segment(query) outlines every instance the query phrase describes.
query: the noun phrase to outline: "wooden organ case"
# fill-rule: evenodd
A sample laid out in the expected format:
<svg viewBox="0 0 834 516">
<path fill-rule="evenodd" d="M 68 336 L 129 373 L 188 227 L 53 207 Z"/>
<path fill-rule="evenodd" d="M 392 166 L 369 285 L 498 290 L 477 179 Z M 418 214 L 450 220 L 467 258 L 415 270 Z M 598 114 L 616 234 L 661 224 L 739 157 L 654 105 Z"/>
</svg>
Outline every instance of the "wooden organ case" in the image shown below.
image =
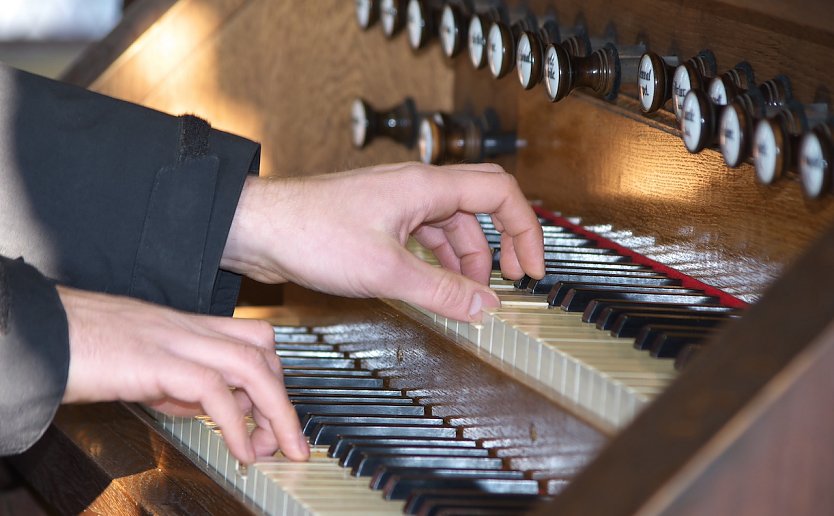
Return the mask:
<svg viewBox="0 0 834 516">
<path fill-rule="evenodd" d="M 513 73 L 496 81 L 485 70 L 475 70 L 465 56 L 447 60 L 435 42 L 414 53 L 401 35 L 388 40 L 377 25 L 363 32 L 356 24 L 354 3 L 343 0 L 290 1 L 286 0 L 146 0 L 135 4 L 120 27 L 68 72 L 66 79 L 114 96 L 173 113 L 193 112 L 222 128 L 263 142 L 262 174 L 307 175 L 417 158 L 415 151 L 381 139 L 360 151 L 350 146 L 348 112 L 353 99 L 360 96 L 379 108 L 394 105 L 410 96 L 420 110 L 475 114 L 489 108 L 526 143 L 513 155 L 496 160 L 515 175 L 526 195 L 544 208 L 581 219 L 583 225 L 606 225 L 652 241 L 640 252 L 752 304 L 742 318 L 714 337 L 704 353 L 626 427 L 616 432 L 583 417 L 543 416 L 535 432 L 544 436 L 564 431 L 595 455 L 540 514 L 834 514 L 834 465 L 832 400 L 834 360 L 834 276 L 828 272 L 834 260 L 834 201 L 805 199 L 794 175 L 767 186 L 757 184 L 751 163 L 730 170 L 714 148 L 692 155 L 684 148 L 674 115 L 666 109 L 645 116 L 629 88 L 611 102 L 580 92 L 551 105 L 540 86 L 524 92 Z M 650 50 L 684 59 L 708 48 L 714 53 L 719 73 L 747 60 L 760 82 L 783 73 L 791 78 L 794 95 L 805 103 L 827 102 L 834 74 L 834 8 L 821 0 L 747 0 L 673 1 L 531 0 L 522 4 L 538 15 L 554 10 L 563 25 L 582 24 L 591 36 L 612 38 L 619 46 L 644 42 Z M 121 405 L 64 407 L 42 442 L 14 462 L 22 475 L 60 511 L 101 510 L 228 512 L 244 508 L 190 464 L 183 455 Z M 454 348 L 435 332 L 377 302 L 345 303 L 286 287 L 284 307 L 249 314 L 310 325 L 383 318 L 385 331 L 401 331 L 421 350 L 436 351 L 452 367 L 472 361 L 471 350 Z M 487 359 L 483 369 L 461 374 L 461 392 L 478 384 L 471 375 L 485 374 L 499 383 L 521 382 L 509 392 L 536 398 L 518 412 L 521 426 L 535 428 L 523 418 L 549 404 L 560 414 L 571 405 L 536 393 L 536 382 L 519 377 L 500 379 L 502 368 Z M 474 398 L 478 403 L 494 402 L 498 411 L 517 400 Z M 119 449 L 119 439 L 140 442 Z M 329 309 L 307 309 L 312 302 Z"/>
</svg>

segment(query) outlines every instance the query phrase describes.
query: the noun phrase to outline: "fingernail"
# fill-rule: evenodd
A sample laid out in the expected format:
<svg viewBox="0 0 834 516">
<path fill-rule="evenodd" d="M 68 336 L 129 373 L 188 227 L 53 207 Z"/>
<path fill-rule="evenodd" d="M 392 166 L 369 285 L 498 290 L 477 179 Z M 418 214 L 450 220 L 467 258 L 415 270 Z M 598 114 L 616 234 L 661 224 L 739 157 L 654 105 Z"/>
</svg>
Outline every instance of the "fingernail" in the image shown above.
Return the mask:
<svg viewBox="0 0 834 516">
<path fill-rule="evenodd" d="M 483 305 L 483 300 L 480 293 L 475 293 L 472 298 L 468 313 L 471 319 L 479 314 L 481 309 Z"/>
</svg>

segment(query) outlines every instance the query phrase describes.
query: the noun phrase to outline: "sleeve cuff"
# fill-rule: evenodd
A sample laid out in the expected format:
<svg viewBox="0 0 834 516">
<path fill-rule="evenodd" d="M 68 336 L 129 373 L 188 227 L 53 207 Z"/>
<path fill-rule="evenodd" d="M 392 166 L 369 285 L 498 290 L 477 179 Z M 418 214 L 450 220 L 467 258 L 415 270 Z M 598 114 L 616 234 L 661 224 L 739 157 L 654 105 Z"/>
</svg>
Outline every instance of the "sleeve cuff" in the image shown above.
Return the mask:
<svg viewBox="0 0 834 516">
<path fill-rule="evenodd" d="M 257 172 L 260 148 L 257 143 L 220 131 L 208 129 L 199 145 L 189 147 L 189 137 L 180 145 L 190 149 L 175 163 L 164 166 L 158 171 L 151 195 L 139 245 L 131 283 L 130 295 L 191 312 L 232 315 L 240 283 L 240 276 L 219 269 L 221 258 L 246 176 Z M 193 125 L 193 117 L 188 124 Z"/>
<path fill-rule="evenodd" d="M 32 267 L 21 261 L 0 257 L 0 456 L 22 452 L 40 438 L 53 418 L 65 392 L 69 363 L 69 339 L 66 315 L 56 289 L 53 284 Z"/>
</svg>

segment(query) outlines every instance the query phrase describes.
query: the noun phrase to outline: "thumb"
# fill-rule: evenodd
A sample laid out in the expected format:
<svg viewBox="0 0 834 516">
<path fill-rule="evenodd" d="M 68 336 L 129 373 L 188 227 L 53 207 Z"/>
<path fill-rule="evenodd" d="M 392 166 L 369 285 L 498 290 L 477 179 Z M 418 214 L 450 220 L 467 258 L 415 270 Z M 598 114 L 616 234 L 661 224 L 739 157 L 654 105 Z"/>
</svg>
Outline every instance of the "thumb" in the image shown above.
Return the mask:
<svg viewBox="0 0 834 516">
<path fill-rule="evenodd" d="M 480 322 L 482 309 L 501 306 L 496 294 L 486 286 L 449 270 L 430 265 L 403 249 L 405 255 L 397 284 L 400 286 L 395 294 L 400 299 L 422 307 L 443 316 L 462 321 Z"/>
</svg>

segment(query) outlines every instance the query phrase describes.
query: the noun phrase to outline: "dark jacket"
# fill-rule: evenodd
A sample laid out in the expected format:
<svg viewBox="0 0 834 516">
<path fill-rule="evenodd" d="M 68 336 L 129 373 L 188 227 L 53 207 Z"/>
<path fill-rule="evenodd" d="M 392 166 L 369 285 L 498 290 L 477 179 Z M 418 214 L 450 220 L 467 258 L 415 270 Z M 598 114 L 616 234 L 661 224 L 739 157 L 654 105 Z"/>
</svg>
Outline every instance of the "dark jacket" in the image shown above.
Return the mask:
<svg viewBox="0 0 834 516">
<path fill-rule="evenodd" d="M 127 295 L 193 312 L 231 315 L 239 287 L 239 277 L 218 267 L 245 176 L 258 171 L 259 145 L 212 128 L 194 116 L 175 117 L 0 65 L 0 454 L 18 453 L 32 444 L 44 432 L 64 393 L 69 359 L 67 322 L 54 283 L 112 294 Z"/>
</svg>

